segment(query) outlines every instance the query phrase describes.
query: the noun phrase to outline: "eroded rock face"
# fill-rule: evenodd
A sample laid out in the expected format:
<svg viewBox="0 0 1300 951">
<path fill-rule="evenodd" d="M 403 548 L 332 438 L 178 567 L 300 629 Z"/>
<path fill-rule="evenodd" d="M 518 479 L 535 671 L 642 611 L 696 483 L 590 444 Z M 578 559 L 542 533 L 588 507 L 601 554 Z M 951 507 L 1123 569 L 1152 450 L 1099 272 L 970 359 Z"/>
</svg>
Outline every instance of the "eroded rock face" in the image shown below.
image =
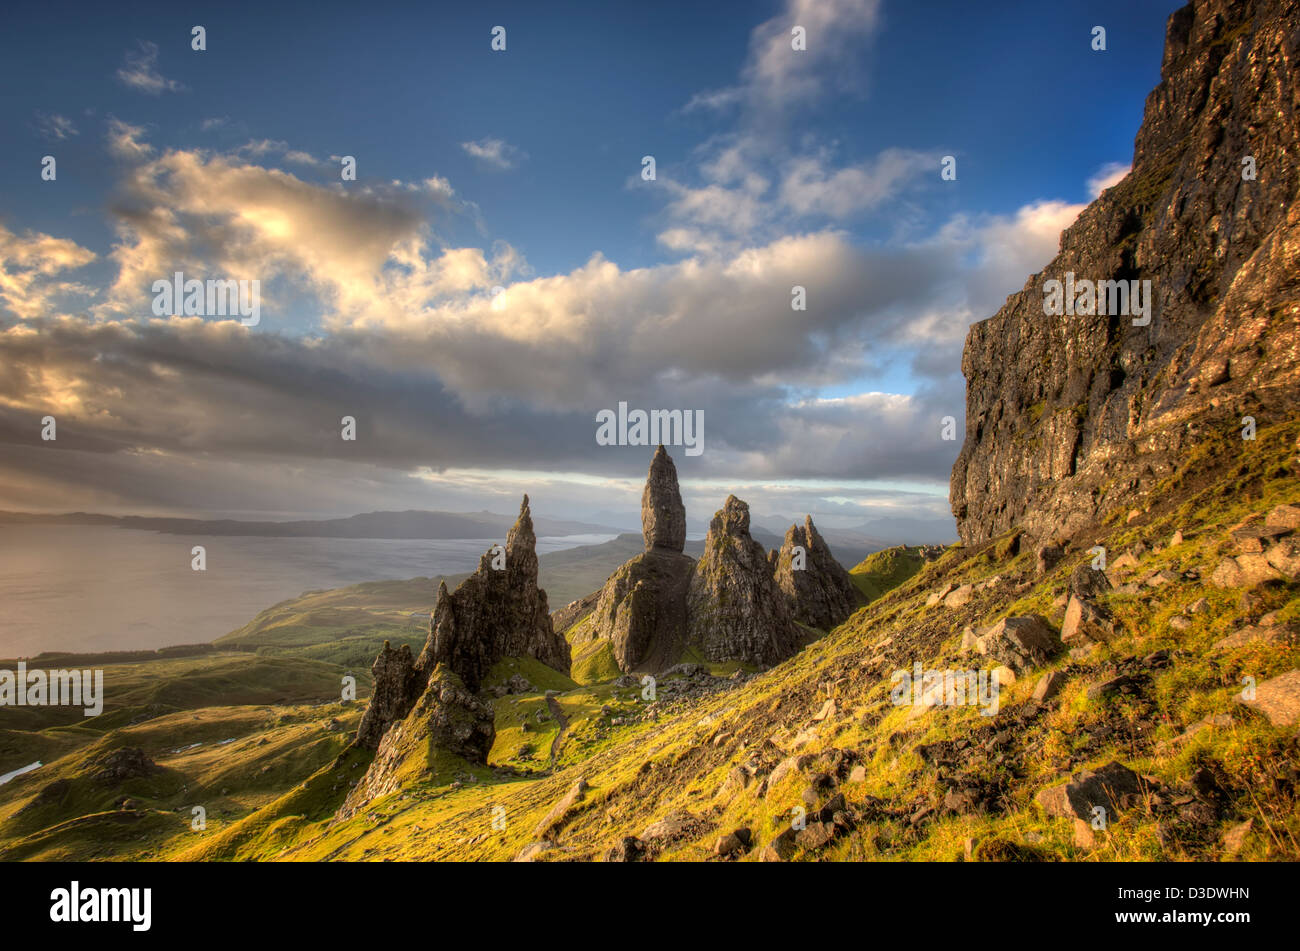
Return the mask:
<svg viewBox="0 0 1300 951">
<path fill-rule="evenodd" d="M 553 630 L 545 591 L 537 586 L 536 541 L 526 495 L 504 546 L 504 566 L 498 569 L 501 553 L 491 550 L 482 557 L 477 572 L 451 592 L 440 582 L 428 638 L 418 660 L 413 660 L 408 645 L 394 650 L 387 642 L 372 666 L 374 691 L 359 728 L 356 743 L 370 749 L 381 749 L 385 738 L 398 726 L 420 716 L 459 720 L 453 713 L 458 707 L 472 708 L 445 685 L 434 683 L 435 671 L 445 680 L 453 677 L 456 688 L 472 699 L 491 667 L 504 657 L 530 656 L 566 674 L 570 666 L 569 644 Z M 430 729 L 435 742 L 452 742 L 446 749 L 484 763 L 493 735 L 489 729 L 486 747 L 471 737 L 455 739 L 454 731 L 439 729 L 435 723 Z M 445 696 L 440 706 L 432 706 L 431 694 Z"/>
<path fill-rule="evenodd" d="M 815 628 L 830 629 L 845 621 L 863 601 L 847 572 L 834 558 L 828 546 L 816 528 L 810 516 L 806 516 L 804 526 L 792 525 L 787 531 L 782 545 L 774 560 L 774 574 L 777 585 L 785 596 L 793 618 Z M 803 568 L 796 567 L 795 548 L 802 548 L 804 553 Z"/>
<path fill-rule="evenodd" d="M 375 681 L 371 698 L 358 729 L 356 743 L 369 749 L 377 749 L 384 734 L 392 724 L 406 717 L 424 689 L 424 682 L 419 678 L 409 646 L 405 644 L 394 650 L 386 640 L 371 669 Z"/>
<path fill-rule="evenodd" d="M 800 638 L 785 599 L 769 567 L 765 549 L 749 535 L 749 506 L 731 495 L 711 521 L 703 553 L 691 575 L 687 597 L 688 643 L 701 649 L 705 657 L 713 661 L 735 660 L 768 666 L 795 654 Z"/>
<path fill-rule="evenodd" d="M 495 737 L 493 707 L 489 701 L 480 700 L 452 671 L 437 665 L 431 673 L 426 687 L 406 716 L 393 724 L 382 735 L 374 760 L 338 811 L 337 818 L 346 819 L 367 807 L 374 800 L 397 790 L 416 775 L 430 774 L 431 778 L 451 779 L 433 776 L 438 752 L 449 753 L 469 762 L 485 763 Z"/>
<path fill-rule="evenodd" d="M 642 498 L 642 517 L 643 534 L 647 551 L 658 549 L 679 553 L 683 552 L 686 538 L 686 517 L 684 505 L 681 499 L 675 465 L 662 444 L 657 449 L 652 460 Z"/>
<path fill-rule="evenodd" d="M 1183 452 L 1213 432 L 1233 431 L 1247 414 L 1263 429 L 1300 411 L 1300 253 L 1300 122 L 1295 75 L 1300 43 L 1295 0 L 1198 0 L 1169 17 L 1161 82 L 1148 97 L 1130 175 L 1096 199 L 1062 235 L 1060 253 L 993 317 L 970 327 L 961 364 L 967 381 L 966 440 L 953 469 L 950 498 L 962 542 L 974 545 L 1018 525 L 1038 537 L 1070 534 L 1120 506 L 1130 508 L 1176 467 Z M 1135 314 L 1044 316 L 1044 282 L 1071 274 L 1078 280 L 1150 281 L 1154 300 L 1148 325 L 1133 326 Z M 1259 176 L 1244 181 L 1242 159 L 1253 157 Z"/>
<path fill-rule="evenodd" d="M 430 637 L 416 667 L 424 674 L 440 663 L 459 676 L 470 691 L 477 691 L 490 668 L 505 656 L 530 656 L 566 674 L 570 668 L 570 645 L 553 628 L 545 591 L 537 586 L 536 540 L 526 494 L 517 520 L 509 532 L 504 549 L 504 568 L 493 568 L 494 560 L 499 564 L 500 553 L 490 550 L 482 556 L 477 571 L 449 594 L 442 584 L 431 620 Z"/>
<path fill-rule="evenodd" d="M 594 621 L 591 628 L 594 637 L 609 638 L 612 642 L 616 663 L 623 672 L 642 670 L 657 671 L 672 663 L 683 648 L 686 638 L 686 596 L 694 561 L 689 556 L 663 549 L 651 549 L 625 563 L 610 576 L 602 590 L 593 611 Z"/>
<path fill-rule="evenodd" d="M 646 551 L 623 564 L 608 578 L 598 595 L 584 640 L 610 639 L 617 665 L 624 672 L 641 671 L 658 672 L 673 663 L 685 645 L 687 588 L 694 561 L 683 552 L 686 531 L 685 510 L 680 495 L 675 465 L 661 444 L 653 457 L 642 497 L 642 520 Z"/>
</svg>

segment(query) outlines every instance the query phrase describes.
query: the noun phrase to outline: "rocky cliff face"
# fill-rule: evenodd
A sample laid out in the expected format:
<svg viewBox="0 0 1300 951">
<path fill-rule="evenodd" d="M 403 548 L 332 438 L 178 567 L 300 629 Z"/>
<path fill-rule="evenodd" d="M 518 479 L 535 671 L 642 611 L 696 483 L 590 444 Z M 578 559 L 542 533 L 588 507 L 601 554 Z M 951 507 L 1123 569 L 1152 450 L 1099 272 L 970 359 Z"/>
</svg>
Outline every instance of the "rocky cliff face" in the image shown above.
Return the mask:
<svg viewBox="0 0 1300 951">
<path fill-rule="evenodd" d="M 1130 507 L 1209 430 L 1240 431 L 1247 415 L 1260 427 L 1292 418 L 1300 407 L 1300 88 L 1298 0 L 1198 0 L 1169 17 L 1161 83 L 1148 97 L 1130 174 L 1089 206 L 1062 236 L 1060 253 L 993 317 L 971 327 L 962 360 L 967 386 L 966 439 L 953 470 L 950 497 L 962 541 L 976 544 L 1019 524 L 1040 540 L 1069 535 L 1119 506 Z M 1151 281 L 1150 323 L 1135 327 L 1132 314 L 1044 316 L 1045 281 L 1068 279 Z"/>
<path fill-rule="evenodd" d="M 787 531 L 779 551 L 769 555 L 777 585 L 785 597 L 793 618 L 812 627 L 830 629 L 845 621 L 864 601 L 846 570 L 834 559 L 829 547 L 816 528 L 810 516 L 806 516 L 804 526 L 792 525 Z M 796 549 L 802 549 L 802 555 L 796 559 Z"/>
<path fill-rule="evenodd" d="M 736 660 L 761 665 L 772 665 L 794 654 L 800 639 L 785 599 L 774 578 L 763 546 L 752 538 L 749 531 L 750 517 L 747 504 L 731 495 L 711 521 L 703 553 L 691 575 L 687 600 L 687 642 L 700 648 L 710 661 Z"/>
<path fill-rule="evenodd" d="M 476 692 L 490 668 L 505 656 L 530 656 L 566 674 L 571 666 L 569 644 L 553 630 L 545 591 L 538 587 L 536 541 L 526 494 L 517 520 L 507 536 L 501 568 L 501 553 L 490 550 L 482 556 L 477 572 L 459 585 L 453 594 L 442 584 L 431 620 L 431 633 L 417 666 L 427 674 L 436 664 L 443 664 L 461 678 L 468 689 Z"/>
</svg>

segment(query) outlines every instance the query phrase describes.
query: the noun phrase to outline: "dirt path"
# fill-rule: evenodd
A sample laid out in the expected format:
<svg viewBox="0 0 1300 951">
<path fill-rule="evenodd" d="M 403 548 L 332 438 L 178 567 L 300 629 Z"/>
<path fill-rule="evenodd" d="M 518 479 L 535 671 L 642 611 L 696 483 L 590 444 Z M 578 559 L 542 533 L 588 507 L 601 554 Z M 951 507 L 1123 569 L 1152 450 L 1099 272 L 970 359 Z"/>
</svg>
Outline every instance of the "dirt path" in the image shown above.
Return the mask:
<svg viewBox="0 0 1300 951">
<path fill-rule="evenodd" d="M 559 724 L 559 729 L 551 744 L 550 753 L 550 765 L 553 772 L 556 768 L 558 753 L 562 743 L 565 731 L 568 725 L 568 719 L 564 716 L 561 706 L 555 698 L 548 696 L 546 699 L 549 711 Z"/>
</svg>

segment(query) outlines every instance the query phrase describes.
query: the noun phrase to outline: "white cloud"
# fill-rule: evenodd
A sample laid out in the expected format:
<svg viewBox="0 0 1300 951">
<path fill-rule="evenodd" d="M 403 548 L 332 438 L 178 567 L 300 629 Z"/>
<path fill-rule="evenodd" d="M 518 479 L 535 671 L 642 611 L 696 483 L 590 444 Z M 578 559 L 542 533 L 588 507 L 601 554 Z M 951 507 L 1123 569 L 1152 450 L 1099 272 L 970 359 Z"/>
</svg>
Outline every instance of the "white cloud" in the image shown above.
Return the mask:
<svg viewBox="0 0 1300 951">
<path fill-rule="evenodd" d="M 158 71 L 156 67 L 159 51 L 157 44 L 149 41 L 141 41 L 137 51 L 128 51 L 125 55 L 125 65 L 117 70 L 116 77 L 126 86 L 142 93 L 157 96 L 164 92 L 179 92 L 186 88 L 177 81 L 165 78 Z"/>
<path fill-rule="evenodd" d="M 753 111 L 780 111 L 796 105 L 817 100 L 830 89 L 847 90 L 861 85 L 859 66 L 865 59 L 868 44 L 879 27 L 880 0 L 788 0 L 780 14 L 754 28 L 750 37 L 748 54 L 735 86 L 698 93 L 686 104 L 685 111 L 725 109 L 740 104 Z M 792 28 L 802 26 L 806 34 L 806 50 L 792 49 Z"/>
<path fill-rule="evenodd" d="M 1111 162 L 1103 166 L 1088 180 L 1087 185 L 1089 196 L 1094 199 L 1100 196 L 1103 191 L 1115 185 L 1125 177 L 1131 169 L 1131 164 L 1124 162 Z"/>
<path fill-rule="evenodd" d="M 502 170 L 513 168 L 526 158 L 526 154 L 516 147 L 498 138 L 489 137 L 476 141 L 461 142 L 461 147 L 465 152 L 485 165 Z"/>
</svg>

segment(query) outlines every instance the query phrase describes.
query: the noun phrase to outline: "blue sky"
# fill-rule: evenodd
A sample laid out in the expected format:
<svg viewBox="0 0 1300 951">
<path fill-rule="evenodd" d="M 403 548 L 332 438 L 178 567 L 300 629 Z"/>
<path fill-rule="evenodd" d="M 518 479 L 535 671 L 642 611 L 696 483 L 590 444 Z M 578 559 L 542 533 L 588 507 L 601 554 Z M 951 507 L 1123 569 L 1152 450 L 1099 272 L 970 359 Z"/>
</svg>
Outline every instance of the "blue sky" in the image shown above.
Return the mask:
<svg viewBox="0 0 1300 951">
<path fill-rule="evenodd" d="M 1055 252 L 1055 236 L 1129 161 L 1146 94 L 1157 82 L 1169 3 L 971 4 L 793 0 L 784 4 L 356 5 L 42 6 L 10 11 L 3 46 L 0 236 L 2 358 L 19 371 L 0 394 L 0 508 L 85 508 L 281 515 L 340 514 L 380 507 L 509 508 L 517 472 L 550 473 L 555 514 L 624 508 L 650 454 L 639 447 L 596 447 L 591 416 L 617 401 L 704 409 L 712 448 L 682 473 L 702 486 L 693 516 L 707 517 L 720 478 L 747 490 L 758 511 L 812 511 L 847 524 L 906 511 L 945 520 L 946 475 L 959 444 L 937 442 L 938 418 L 961 413 L 960 348 L 966 325 L 991 313 Z M 251 330 L 214 318 L 153 320 L 148 282 L 185 266 L 193 276 L 261 279 L 267 319 Z M 364 421 L 361 446 L 337 446 L 324 423 L 349 407 Z M 57 448 L 32 442 L 32 418 L 60 414 L 68 440 Z M 810 311 L 790 315 L 788 286 L 798 279 L 808 287 Z M 357 157 L 357 181 L 340 182 L 338 156 Z M 806 25 L 808 49 L 789 50 L 789 28 Z M 939 180 L 941 156 L 957 157 L 957 181 Z M 57 181 L 40 181 L 41 156 L 57 157 Z M 657 180 L 641 181 L 641 156 L 656 156 Z M 207 28 L 207 50 L 190 49 L 192 25 Z M 1089 48 L 1093 25 L 1106 27 L 1106 52 Z M 506 27 L 507 50 L 490 50 L 492 26 Z M 149 370 L 98 378 L 106 365 Z"/>
</svg>

